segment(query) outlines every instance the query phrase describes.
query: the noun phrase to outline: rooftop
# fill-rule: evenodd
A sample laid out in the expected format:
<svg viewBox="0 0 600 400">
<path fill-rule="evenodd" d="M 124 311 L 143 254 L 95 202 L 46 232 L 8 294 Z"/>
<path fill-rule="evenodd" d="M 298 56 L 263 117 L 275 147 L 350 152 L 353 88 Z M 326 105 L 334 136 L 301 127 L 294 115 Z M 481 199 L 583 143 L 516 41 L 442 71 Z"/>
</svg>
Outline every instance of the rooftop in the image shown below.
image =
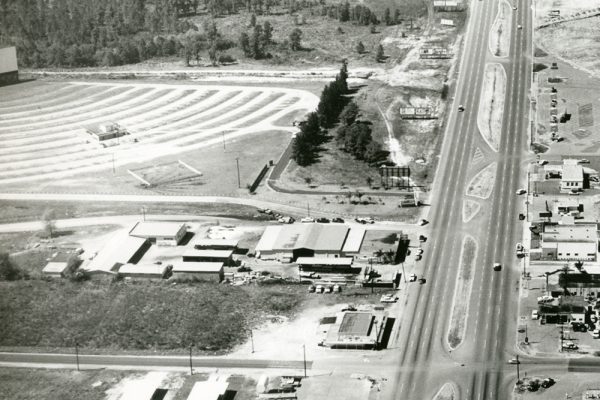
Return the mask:
<svg viewBox="0 0 600 400">
<path fill-rule="evenodd" d="M 174 264 L 173 269 L 173 273 L 180 272 L 220 272 L 223 268 L 223 262 L 183 262 L 181 263 Z"/>
<path fill-rule="evenodd" d="M 346 253 L 359 253 L 363 243 L 366 231 L 366 228 L 352 228 L 349 232 L 343 247 L 342 251 Z"/>
<path fill-rule="evenodd" d="M 542 234 L 543 242 L 594 242 L 598 240 L 597 231 L 597 224 L 557 225 L 552 225 L 548 224 L 544 226 L 544 231 Z"/>
<path fill-rule="evenodd" d="M 310 223 L 311 224 L 295 224 L 283 226 L 279 226 L 267 227 L 256 248 L 257 251 L 268 250 L 290 251 L 296 249 L 305 248 L 315 250 L 326 250 L 341 251 L 350 229 L 347 225 Z"/>
<path fill-rule="evenodd" d="M 200 249 L 188 248 L 183 254 L 184 257 L 207 257 L 224 258 L 228 258 L 232 256 L 234 250 L 218 250 L 204 249 Z"/>
<path fill-rule="evenodd" d="M 127 264 L 131 259 L 146 243 L 147 239 L 129 236 L 126 231 L 123 231 L 114 235 L 100 251 L 91 261 L 91 262 L 81 268 L 91 271 L 99 271 L 110 272 L 116 264 Z"/>
<path fill-rule="evenodd" d="M 239 241 L 234 239 L 218 239 L 202 238 L 198 238 L 193 241 L 194 246 L 209 247 L 213 246 L 228 247 L 233 247 L 231 248 L 237 247 Z"/>
<path fill-rule="evenodd" d="M 42 271 L 44 273 L 48 273 L 59 274 L 64 272 L 68 265 L 68 263 L 66 262 L 53 262 L 51 261 L 46 264 Z"/>
<path fill-rule="evenodd" d="M 6 47 L 4 48 L 0 48 L 0 73 L 4 73 L 18 71 L 17 59 L 16 54 L 16 47 Z"/>
<path fill-rule="evenodd" d="M 583 181 L 583 167 L 580 165 L 574 165 L 566 164 L 563 166 L 562 177 L 562 181 Z"/>
<path fill-rule="evenodd" d="M 125 264 L 120 267 L 118 271 L 121 274 L 126 274 L 149 275 L 158 275 L 162 276 L 166 271 L 167 267 L 166 265 L 148 264 Z"/>
<path fill-rule="evenodd" d="M 154 237 L 175 237 L 180 230 L 186 225 L 180 222 L 156 221 L 143 221 L 135 224 L 129 233 L 131 236 L 135 236 L 147 238 Z"/>
<path fill-rule="evenodd" d="M 374 318 L 373 314 L 366 312 L 345 312 L 338 332 L 340 335 L 363 336 L 369 336 L 371 328 L 372 323 Z"/>
<path fill-rule="evenodd" d="M 220 396 L 224 395 L 228 388 L 227 376 L 217 376 L 219 377 L 210 376 L 208 380 L 204 381 L 196 382 L 192 388 L 186 400 L 218 400 Z"/>
<path fill-rule="evenodd" d="M 297 264 L 310 265 L 341 265 L 345 266 L 348 265 L 352 265 L 353 261 L 353 257 L 342 257 L 338 258 L 328 257 L 299 257 L 296 261 Z"/>
<path fill-rule="evenodd" d="M 557 252 L 560 254 L 569 254 L 576 255 L 574 254 L 583 255 L 595 255 L 597 252 L 597 243 L 593 242 L 558 242 L 557 245 Z"/>
</svg>

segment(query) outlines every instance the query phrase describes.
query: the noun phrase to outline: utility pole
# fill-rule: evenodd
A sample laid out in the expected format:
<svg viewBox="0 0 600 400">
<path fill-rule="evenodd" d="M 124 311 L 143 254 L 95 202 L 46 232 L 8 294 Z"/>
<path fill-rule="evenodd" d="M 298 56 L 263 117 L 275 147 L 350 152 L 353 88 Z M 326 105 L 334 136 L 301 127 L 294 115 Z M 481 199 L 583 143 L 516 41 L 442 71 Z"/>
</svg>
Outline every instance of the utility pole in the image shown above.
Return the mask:
<svg viewBox="0 0 600 400">
<path fill-rule="evenodd" d="M 564 328 L 562 324 L 561 327 L 561 333 L 560 337 L 561 341 L 561 345 L 560 352 L 564 351 L 563 350 L 564 336 Z"/>
<path fill-rule="evenodd" d="M 254 348 L 253 333 L 252 329 L 250 329 L 251 346 L 251 352 L 253 353 L 255 352 Z"/>
<path fill-rule="evenodd" d="M 223 148 L 225 152 L 226 147 L 225 146 L 225 142 L 224 135 L 225 131 L 222 131 L 222 136 Z"/>
<path fill-rule="evenodd" d="M 308 201 L 307 204 L 307 216 L 310 217 L 310 205 Z"/>
<path fill-rule="evenodd" d="M 529 344 L 528 332 L 527 323 L 525 326 L 525 344 Z"/>
<path fill-rule="evenodd" d="M 306 363 L 306 357 L 305 346 L 303 343 L 303 358 L 304 372 L 304 376 L 306 379 L 307 375 L 306 368 L 307 370 Z"/>
<path fill-rule="evenodd" d="M 520 366 L 519 357 L 517 353 L 516 358 L 517 375 L 517 382 L 520 382 Z"/>
<path fill-rule="evenodd" d="M 143 218 L 144 222 L 146 220 L 145 217 L 145 207 L 141 207 L 141 210 L 143 214 Z"/>
<path fill-rule="evenodd" d="M 402 267 L 404 280 L 405 284 L 407 283 L 406 274 L 405 275 L 404 263 L 402 263 Z"/>
<path fill-rule="evenodd" d="M 241 188 L 240 176 L 239 159 L 240 158 L 236 157 L 237 173 L 238 184 L 238 188 Z"/>
<path fill-rule="evenodd" d="M 75 342 L 75 346 L 76 358 L 77 371 L 80 371 L 79 357 L 78 350 L 78 346 L 79 346 L 78 342 Z"/>
<path fill-rule="evenodd" d="M 193 344 L 190 344 L 189 351 L 189 359 L 190 371 L 190 375 L 193 375 L 193 371 L 192 356 L 192 350 Z"/>
</svg>

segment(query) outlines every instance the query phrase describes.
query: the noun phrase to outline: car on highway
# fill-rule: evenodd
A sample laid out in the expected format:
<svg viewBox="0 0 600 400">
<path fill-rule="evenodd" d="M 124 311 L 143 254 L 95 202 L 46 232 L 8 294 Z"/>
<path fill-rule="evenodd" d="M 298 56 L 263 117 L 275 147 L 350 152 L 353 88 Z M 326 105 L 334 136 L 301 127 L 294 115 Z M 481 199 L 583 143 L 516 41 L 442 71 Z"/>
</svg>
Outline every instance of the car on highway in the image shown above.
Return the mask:
<svg viewBox="0 0 600 400">
<path fill-rule="evenodd" d="M 296 221 L 295 220 L 293 217 L 288 216 L 286 217 L 282 217 L 278 219 L 278 222 L 281 223 L 290 224 Z"/>
<path fill-rule="evenodd" d="M 548 163 L 548 161 L 543 159 L 541 159 L 537 161 L 537 163 L 538 165 L 542 166 Z"/>
<path fill-rule="evenodd" d="M 427 241 L 427 237 L 423 235 L 419 235 L 419 241 L 421 242 L 425 242 Z"/>
<path fill-rule="evenodd" d="M 510 358 L 512 359 L 508 360 L 508 363 L 511 364 L 520 364 L 520 361 L 519 360 L 515 358 Z"/>
<path fill-rule="evenodd" d="M 523 26 L 519 25 L 516 27 L 520 30 L 523 28 L 521 27 Z"/>
<path fill-rule="evenodd" d="M 578 163 L 583 164 L 588 164 L 591 162 L 587 159 L 580 159 L 578 162 Z"/>
<path fill-rule="evenodd" d="M 562 348 L 568 350 L 576 350 L 579 348 L 575 343 L 571 342 L 565 342 L 564 344 L 563 342 Z"/>
<path fill-rule="evenodd" d="M 420 284 L 422 285 L 426 283 L 426 278 L 420 278 L 419 281 Z"/>
<path fill-rule="evenodd" d="M 343 223 L 345 222 L 344 219 L 343 219 L 339 217 L 336 217 L 332 219 L 332 222 L 335 223 Z"/>
<path fill-rule="evenodd" d="M 517 190 L 516 193 L 518 195 L 522 195 L 528 192 L 525 189 L 521 188 Z"/>
<path fill-rule="evenodd" d="M 328 223 L 331 221 L 327 218 L 323 217 L 316 219 L 316 222 L 321 223 Z"/>
<path fill-rule="evenodd" d="M 520 213 L 518 217 L 520 221 L 521 219 L 521 221 L 525 220 L 525 215 L 522 213 Z"/>
<path fill-rule="evenodd" d="M 517 10 L 517 6 L 515 5 L 513 5 L 513 10 Z"/>
<path fill-rule="evenodd" d="M 464 112 L 465 109 L 463 105 L 459 105 L 458 107 L 458 111 L 460 112 Z"/>
<path fill-rule="evenodd" d="M 300 220 L 302 224 L 303 223 L 311 223 L 315 222 L 315 219 L 311 217 L 305 217 Z"/>
<path fill-rule="evenodd" d="M 422 255 L 424 252 L 425 251 L 421 248 L 417 248 L 416 252 L 415 250 L 416 255 Z"/>
<path fill-rule="evenodd" d="M 380 301 L 380 302 L 385 303 L 393 303 L 397 302 L 399 298 L 396 296 L 392 294 L 385 294 L 381 296 Z"/>
<path fill-rule="evenodd" d="M 429 223 L 430 222 L 425 219 L 421 219 L 418 222 L 418 224 L 419 226 L 423 226 Z"/>
<path fill-rule="evenodd" d="M 494 263 L 493 268 L 494 271 L 501 271 L 502 267 L 500 263 Z"/>
<path fill-rule="evenodd" d="M 413 273 L 412 272 L 409 276 L 409 282 L 415 282 L 417 279 L 417 275 Z"/>
</svg>

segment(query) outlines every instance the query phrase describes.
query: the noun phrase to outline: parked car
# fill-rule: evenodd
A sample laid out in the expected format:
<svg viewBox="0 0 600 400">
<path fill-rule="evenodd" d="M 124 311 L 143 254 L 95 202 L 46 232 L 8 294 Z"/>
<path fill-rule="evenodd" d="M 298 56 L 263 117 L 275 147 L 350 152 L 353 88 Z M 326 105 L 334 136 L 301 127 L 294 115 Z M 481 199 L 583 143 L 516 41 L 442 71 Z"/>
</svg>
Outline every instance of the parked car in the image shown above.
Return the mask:
<svg viewBox="0 0 600 400">
<path fill-rule="evenodd" d="M 541 159 L 537 161 L 537 163 L 538 165 L 542 166 L 548 163 L 548 161 L 543 159 Z"/>
<path fill-rule="evenodd" d="M 542 381 L 541 386 L 544 388 L 548 388 L 554 384 L 555 382 L 556 381 L 552 378 L 547 378 Z"/>
<path fill-rule="evenodd" d="M 429 223 L 430 222 L 425 219 L 421 219 L 418 221 L 418 225 L 423 226 Z"/>
<path fill-rule="evenodd" d="M 314 223 L 315 221 L 315 219 L 311 217 L 305 217 L 300 220 L 302 224 L 303 223 Z"/>
<path fill-rule="evenodd" d="M 578 162 L 578 163 L 583 164 L 588 164 L 591 162 L 587 159 L 580 159 Z"/>
<path fill-rule="evenodd" d="M 425 242 L 427 241 L 427 237 L 423 235 L 419 235 L 419 241 L 421 242 Z"/>
<path fill-rule="evenodd" d="M 507 361 L 509 362 L 507 363 L 512 364 L 520 364 L 520 361 L 518 359 L 514 358 L 511 359 Z"/>
<path fill-rule="evenodd" d="M 331 221 L 327 218 L 323 217 L 316 219 L 316 222 L 321 223 L 328 223 Z"/>
<path fill-rule="evenodd" d="M 517 243 L 516 246 L 516 251 L 519 252 L 523 251 L 524 248 L 523 247 L 522 243 Z"/>
<path fill-rule="evenodd" d="M 539 319 L 539 314 L 538 310 L 532 310 L 531 317 L 532 320 L 536 320 Z"/>
<path fill-rule="evenodd" d="M 465 108 L 462 104 L 458 106 L 458 111 L 460 112 L 464 112 Z"/>
<path fill-rule="evenodd" d="M 521 188 L 517 190 L 516 193 L 518 195 L 522 195 L 528 192 L 525 189 Z"/>
<path fill-rule="evenodd" d="M 420 261 L 422 259 L 422 255 L 416 255 L 415 257 L 415 261 Z"/>
<path fill-rule="evenodd" d="M 322 285 L 317 285 L 315 289 L 315 292 L 318 293 L 323 293 L 324 289 Z"/>
<path fill-rule="evenodd" d="M 600 338 L 600 329 L 596 329 L 592 331 L 591 334 L 594 339 L 596 339 Z"/>
<path fill-rule="evenodd" d="M 424 251 L 422 248 L 418 248 L 416 251 L 416 255 L 422 255 Z"/>
<path fill-rule="evenodd" d="M 562 346 L 563 349 L 572 350 L 577 350 L 578 348 L 578 347 L 575 343 L 571 342 L 564 342 Z"/>
<path fill-rule="evenodd" d="M 409 276 L 409 281 L 412 282 L 416 281 L 417 279 L 417 275 L 413 273 L 412 272 Z"/>
<path fill-rule="evenodd" d="M 521 219 L 521 221 L 525 220 L 525 215 L 522 213 L 520 213 L 518 217 L 520 221 Z"/>
<path fill-rule="evenodd" d="M 331 293 L 332 291 L 332 287 L 330 286 L 325 286 L 324 291 L 324 293 Z"/>
<path fill-rule="evenodd" d="M 365 223 L 374 224 L 375 222 L 375 221 L 372 217 L 368 217 L 364 219 L 367 222 Z"/>
<path fill-rule="evenodd" d="M 332 289 L 334 293 L 339 293 L 343 290 L 341 290 L 341 286 L 337 284 L 336 284 L 334 285 L 333 285 Z"/>
<path fill-rule="evenodd" d="M 426 278 L 420 278 L 419 281 L 420 284 L 425 284 L 426 282 Z"/>
<path fill-rule="evenodd" d="M 551 296 L 547 295 L 542 295 L 544 296 L 537 297 L 537 302 L 540 303 L 548 303 L 553 301 L 555 299 Z"/>
<path fill-rule="evenodd" d="M 345 222 L 344 219 L 337 217 L 335 218 L 333 218 L 332 221 L 334 223 L 343 223 Z"/>
<path fill-rule="evenodd" d="M 393 303 L 397 302 L 398 298 L 398 297 L 392 294 L 385 294 L 380 298 L 380 302 L 385 303 Z"/>
<path fill-rule="evenodd" d="M 355 218 L 355 220 L 357 223 L 363 224 L 366 224 L 367 222 L 364 218 L 359 217 Z"/>
<path fill-rule="evenodd" d="M 296 221 L 295 220 L 293 217 L 289 217 L 289 216 L 287 217 L 282 217 L 278 219 L 279 224 L 280 223 L 290 224 Z"/>
<path fill-rule="evenodd" d="M 310 285 L 308 288 L 308 292 L 310 293 L 314 293 L 316 291 L 316 287 L 314 285 Z"/>
</svg>

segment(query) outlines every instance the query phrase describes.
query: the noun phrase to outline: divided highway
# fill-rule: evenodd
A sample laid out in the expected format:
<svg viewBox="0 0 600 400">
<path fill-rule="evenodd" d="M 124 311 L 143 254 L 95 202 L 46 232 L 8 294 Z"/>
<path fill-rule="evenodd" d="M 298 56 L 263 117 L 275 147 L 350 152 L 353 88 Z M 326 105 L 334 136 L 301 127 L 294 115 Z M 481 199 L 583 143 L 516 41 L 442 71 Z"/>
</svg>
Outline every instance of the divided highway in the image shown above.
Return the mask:
<svg viewBox="0 0 600 400">
<path fill-rule="evenodd" d="M 531 73 L 531 9 L 527 2 L 519 0 L 518 9 L 513 11 L 510 54 L 507 58 L 494 58 L 488 47 L 489 33 L 498 9 L 497 1 L 471 1 L 470 17 L 455 92 L 432 199 L 430 240 L 425 253 L 423 275 L 428 278 L 427 284 L 412 289 L 411 298 L 401 319 L 399 369 L 390 396 L 397 399 L 430 399 L 444 382 L 454 382 L 459 388 L 461 399 L 487 399 L 508 398 L 511 382 L 504 381 L 505 372 L 512 373 L 505 361 L 512 356 L 517 305 L 519 272 L 513 250 L 522 229 L 517 217 L 523 199 L 514 194 L 523 183 L 523 160 L 526 155 L 529 111 L 529 92 Z M 477 127 L 477 112 L 481 96 L 485 64 L 490 62 L 500 63 L 506 71 L 507 83 L 500 149 L 496 156 L 490 156 L 488 162 L 497 161 L 496 183 L 490 199 L 483 201 L 480 215 L 467 224 L 462 221 L 462 207 L 467 185 L 475 171 L 469 169 L 475 147 L 486 147 Z M 465 233 L 478 239 L 472 295 L 468 314 L 466 335 L 461 346 L 452 353 L 446 341 L 453 298 L 466 295 L 454 292 L 456 278 L 459 272 L 460 254 Z M 492 267 L 496 261 L 503 265 L 502 271 L 495 272 Z M 465 113 L 457 112 L 458 104 L 465 106 Z"/>
</svg>

